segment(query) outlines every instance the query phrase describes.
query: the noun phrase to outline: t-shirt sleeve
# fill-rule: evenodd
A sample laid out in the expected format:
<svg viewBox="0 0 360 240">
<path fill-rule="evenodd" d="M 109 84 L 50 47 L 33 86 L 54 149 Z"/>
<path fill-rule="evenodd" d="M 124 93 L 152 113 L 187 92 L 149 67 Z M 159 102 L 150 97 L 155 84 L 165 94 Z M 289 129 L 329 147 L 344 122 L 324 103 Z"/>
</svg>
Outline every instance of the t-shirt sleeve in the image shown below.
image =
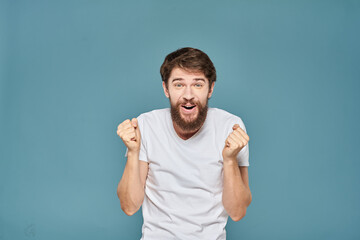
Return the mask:
<svg viewBox="0 0 360 240">
<path fill-rule="evenodd" d="M 144 123 L 143 116 L 142 114 L 137 117 L 139 130 L 140 130 L 141 139 L 140 148 L 139 156 L 139 160 L 143 161 L 148 162 L 146 147 L 146 136 Z M 126 148 L 125 157 L 127 157 L 128 152 L 128 148 Z"/>
<path fill-rule="evenodd" d="M 237 161 L 239 166 L 249 166 L 249 142 L 245 147 L 244 146 L 238 154 L 237 157 Z M 232 127 L 234 124 L 239 124 L 240 128 L 241 128 L 247 133 L 245 125 L 242 120 L 241 118 L 236 116 L 232 125 L 231 126 L 231 131 L 229 132 L 233 132 Z"/>
</svg>

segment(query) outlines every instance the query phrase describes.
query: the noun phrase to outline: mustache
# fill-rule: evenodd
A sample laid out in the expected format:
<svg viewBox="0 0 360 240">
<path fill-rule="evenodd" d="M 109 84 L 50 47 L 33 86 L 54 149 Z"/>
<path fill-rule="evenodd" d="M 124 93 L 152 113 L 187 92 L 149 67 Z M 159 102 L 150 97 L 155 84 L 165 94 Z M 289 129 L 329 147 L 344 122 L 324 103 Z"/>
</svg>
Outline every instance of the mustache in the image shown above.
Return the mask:
<svg viewBox="0 0 360 240">
<path fill-rule="evenodd" d="M 197 100 L 196 102 L 192 100 L 188 101 L 177 102 L 179 103 L 176 105 L 184 105 L 188 104 L 195 105 L 199 105 L 199 103 Z"/>
</svg>

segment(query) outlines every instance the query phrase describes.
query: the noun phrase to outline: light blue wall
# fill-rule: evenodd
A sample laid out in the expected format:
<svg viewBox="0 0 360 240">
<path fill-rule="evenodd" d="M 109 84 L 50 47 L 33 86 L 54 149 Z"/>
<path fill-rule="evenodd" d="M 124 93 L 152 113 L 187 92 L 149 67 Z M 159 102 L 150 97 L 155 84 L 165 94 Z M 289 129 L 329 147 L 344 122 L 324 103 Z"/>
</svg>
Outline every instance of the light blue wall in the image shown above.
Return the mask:
<svg viewBox="0 0 360 240">
<path fill-rule="evenodd" d="M 360 1 L 354 1 L 99 1 L 10 1 L 0 1 L 0 87 L 1 99 L 0 223 L 0 239 L 140 239 L 142 219 L 141 211 L 128 218 L 121 210 L 115 191 L 126 161 L 124 157 L 125 147 L 116 133 L 116 126 L 125 119 L 156 108 L 168 107 L 168 101 L 163 94 L 159 69 L 166 54 L 181 47 L 189 46 L 201 49 L 209 55 L 217 68 L 218 78 L 209 106 L 222 108 L 243 118 L 250 138 L 250 184 L 253 200 L 241 222 L 229 222 L 227 227 L 228 239 L 360 239 L 360 208 L 359 174 L 360 116 L 359 108 L 360 72 Z"/>
<path fill-rule="evenodd" d="M 7 63 L 7 51 L 8 43 L 7 39 L 8 35 L 7 33 L 8 29 L 8 2 L 4 1 L 0 1 L 0 113 L 2 113 L 5 107 L 5 87 L 4 87 L 6 75 Z M 2 123 L 2 118 L 0 118 L 0 135 L 4 135 L 2 134 L 1 134 L 3 124 Z M 0 146 L 2 146 L 1 141 L 0 144 Z M 0 156 L 1 158 L 1 154 L 0 152 Z"/>
</svg>

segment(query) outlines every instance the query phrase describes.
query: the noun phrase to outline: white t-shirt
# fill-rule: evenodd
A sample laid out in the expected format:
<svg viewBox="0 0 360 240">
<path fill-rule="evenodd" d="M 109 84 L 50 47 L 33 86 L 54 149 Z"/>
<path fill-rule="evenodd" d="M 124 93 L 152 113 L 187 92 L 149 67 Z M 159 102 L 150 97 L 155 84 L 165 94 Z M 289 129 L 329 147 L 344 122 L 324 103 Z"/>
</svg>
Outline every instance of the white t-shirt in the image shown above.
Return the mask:
<svg viewBox="0 0 360 240">
<path fill-rule="evenodd" d="M 229 216 L 222 205 L 223 175 L 222 152 L 226 139 L 232 131 L 233 125 L 237 123 L 242 129 L 247 131 L 241 118 L 218 108 L 209 108 L 204 124 L 198 132 L 190 138 L 186 140 L 181 139 L 174 130 L 169 107 L 144 113 L 137 117 L 141 135 L 141 146 L 139 159 L 149 163 L 149 169 L 145 189 L 145 195 L 142 210 L 144 221 L 142 228 L 142 240 L 162 240 L 179 239 L 183 240 L 190 239 L 222 240 L 226 238 L 225 226 Z M 239 166 L 249 166 L 249 148 L 247 144 L 239 153 L 237 157 Z"/>
</svg>

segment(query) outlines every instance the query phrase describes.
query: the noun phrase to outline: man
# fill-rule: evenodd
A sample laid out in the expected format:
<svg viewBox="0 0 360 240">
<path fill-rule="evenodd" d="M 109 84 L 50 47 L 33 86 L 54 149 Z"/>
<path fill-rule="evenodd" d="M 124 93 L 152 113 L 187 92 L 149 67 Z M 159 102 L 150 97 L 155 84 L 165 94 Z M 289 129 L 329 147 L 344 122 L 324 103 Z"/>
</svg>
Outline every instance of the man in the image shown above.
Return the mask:
<svg viewBox="0 0 360 240">
<path fill-rule="evenodd" d="M 245 216 L 246 210 L 252 200 L 248 178 L 249 154 L 248 143 L 249 139 L 243 121 L 238 117 L 223 110 L 215 108 L 208 108 L 208 100 L 212 95 L 216 78 L 216 71 L 209 57 L 202 51 L 192 48 L 183 48 L 169 54 L 165 59 L 160 70 L 164 92 L 170 103 L 170 108 L 154 110 L 140 115 L 136 118 L 126 120 L 118 126 L 117 131 L 127 148 L 127 161 L 122 178 L 119 183 L 117 191 L 122 210 L 128 215 L 134 214 L 142 205 L 142 210 L 144 221 L 142 228 L 142 240 L 182 239 L 226 239 L 225 227 L 229 216 L 236 222 Z"/>
</svg>

